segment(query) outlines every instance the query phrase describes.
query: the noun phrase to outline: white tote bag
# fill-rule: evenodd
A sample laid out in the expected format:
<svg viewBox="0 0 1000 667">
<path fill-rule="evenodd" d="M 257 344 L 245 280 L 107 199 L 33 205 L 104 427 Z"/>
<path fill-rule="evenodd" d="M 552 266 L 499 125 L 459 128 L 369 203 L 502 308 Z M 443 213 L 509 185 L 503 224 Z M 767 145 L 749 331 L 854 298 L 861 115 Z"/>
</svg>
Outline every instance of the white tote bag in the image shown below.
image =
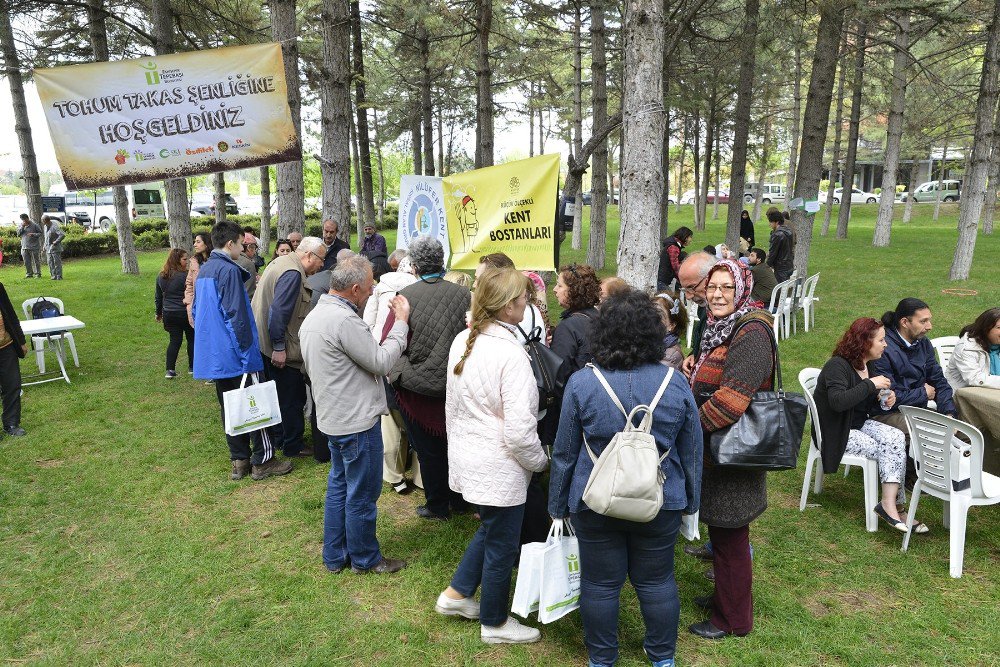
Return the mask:
<svg viewBox="0 0 1000 667">
<path fill-rule="evenodd" d="M 536 542 L 522 545 L 511 611 L 525 619 L 532 613 L 537 611 L 539 606 L 541 577 L 541 553 L 547 543 Z"/>
<path fill-rule="evenodd" d="M 700 511 L 690 515 L 682 514 L 682 518 L 680 530 L 680 535 L 690 541 L 696 541 L 700 540 L 699 517 Z"/>
<path fill-rule="evenodd" d="M 538 620 L 543 623 L 549 623 L 562 617 L 579 607 L 580 589 L 580 566 L 578 541 L 569 522 L 564 520 L 555 520 L 540 556 L 541 562 L 541 576 Z"/>
<path fill-rule="evenodd" d="M 278 424 L 282 422 L 275 381 L 257 383 L 256 374 L 253 374 L 254 383 L 247 386 L 247 380 L 252 374 L 244 374 L 239 388 L 222 393 L 225 419 L 225 430 L 228 435 L 240 435 L 259 430 Z"/>
</svg>

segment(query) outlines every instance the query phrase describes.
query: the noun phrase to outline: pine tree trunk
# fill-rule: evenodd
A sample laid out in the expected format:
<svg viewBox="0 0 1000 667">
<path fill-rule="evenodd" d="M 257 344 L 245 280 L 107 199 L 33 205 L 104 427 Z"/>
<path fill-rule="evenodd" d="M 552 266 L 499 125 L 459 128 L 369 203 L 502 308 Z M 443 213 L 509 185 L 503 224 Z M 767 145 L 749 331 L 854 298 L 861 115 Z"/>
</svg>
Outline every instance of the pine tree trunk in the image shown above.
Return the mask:
<svg viewBox="0 0 1000 667">
<path fill-rule="evenodd" d="M 661 0 L 625 0 L 623 24 L 625 58 L 622 109 L 624 136 L 622 162 L 621 222 L 618 252 L 618 275 L 636 289 L 655 290 L 659 253 L 659 223 L 660 201 L 663 195 L 662 157 L 664 128 L 662 74 L 664 39 L 664 18 Z"/>
<path fill-rule="evenodd" d="M 772 131 L 772 115 L 767 115 L 765 119 L 762 147 L 761 164 L 755 175 L 757 183 L 755 187 L 754 200 L 755 202 L 752 214 L 752 221 L 760 220 L 761 216 L 761 210 L 763 203 L 763 188 L 767 175 L 767 168 L 770 157 L 770 138 Z"/>
<path fill-rule="evenodd" d="M 353 0 L 350 5 L 352 33 L 353 61 L 353 71 L 355 87 L 359 157 L 361 173 L 362 193 L 364 201 L 364 222 L 375 225 L 374 191 L 371 164 L 371 144 L 368 120 L 368 106 L 364 63 L 360 9 L 358 0 Z M 363 211 L 359 211 L 360 217 Z"/>
<path fill-rule="evenodd" d="M 660 243 L 669 237 L 670 149 L 670 143 L 672 128 L 671 109 L 667 106 L 664 111 L 664 133 L 662 157 L 662 171 L 664 176 L 663 195 L 661 205 L 660 232 Z M 662 73 L 664 99 L 669 101 L 671 70 L 671 54 L 665 45 L 663 53 L 663 66 Z M 672 0 L 662 0 L 664 16 L 669 16 Z M 666 44 L 669 39 L 670 27 L 669 22 L 665 22 L 664 28 L 665 32 L 664 39 Z"/>
<path fill-rule="evenodd" d="M 939 175 L 936 192 L 934 213 L 932 218 L 934 222 L 937 222 L 939 218 L 941 203 L 941 194 L 943 187 L 943 182 L 945 179 L 945 173 L 947 161 L 948 147 L 947 141 L 943 147 L 941 163 L 939 171 Z"/>
<path fill-rule="evenodd" d="M 607 233 L 606 227 L 608 200 L 608 142 L 606 138 L 599 143 L 592 156 L 592 197 L 589 240 L 587 263 L 596 270 L 604 269 L 606 251 Z M 605 51 L 604 0 L 591 0 L 591 29 L 592 123 L 594 127 L 602 127 L 607 121 L 607 64 Z"/>
<path fill-rule="evenodd" d="M 865 51 L 868 26 L 867 21 L 861 19 L 858 24 L 855 48 L 855 62 L 852 86 L 852 99 L 847 150 L 842 180 L 843 186 L 847 188 L 853 188 L 860 125 L 861 107 L 864 78 Z M 836 235 L 836 239 L 846 239 L 851 211 L 851 198 L 847 197 L 840 205 Z"/>
<path fill-rule="evenodd" d="M 574 156 L 578 160 L 582 150 L 582 51 L 581 42 L 582 24 L 580 0 L 574 0 L 573 49 L 573 68 L 574 72 L 573 87 L 573 104 L 572 135 Z M 576 194 L 576 203 L 571 242 L 572 250 L 580 250 L 582 246 L 582 213 L 583 209 L 582 194 L 582 182 Z"/>
<path fill-rule="evenodd" d="M 351 148 L 351 157 L 353 164 L 353 173 L 355 193 L 355 211 L 359 213 L 355 216 L 358 239 L 363 238 L 363 221 L 360 212 L 364 206 L 359 164 L 359 155 L 356 128 L 352 119 L 350 122 L 350 130 L 349 137 Z M 345 239 L 340 228 L 338 228 L 338 234 L 350 247 L 350 230 Z M 351 228 L 350 221 L 344 225 L 349 231 Z"/>
<path fill-rule="evenodd" d="M 322 58 L 321 76 L 324 83 L 320 90 L 321 105 L 322 177 L 322 220 L 333 220 L 338 225 L 338 237 L 348 242 L 351 234 L 351 130 L 353 126 L 351 110 L 351 66 L 349 57 L 351 46 L 349 3 L 339 0 L 323 0 L 321 12 Z M 304 228 L 296 231 L 283 222 L 281 168 L 278 164 L 278 177 L 279 237 L 284 238 L 292 231 L 304 232 Z M 363 208 L 359 206 L 357 210 L 360 218 Z"/>
<path fill-rule="evenodd" d="M 688 142 L 688 125 L 686 116 L 680 116 L 680 124 L 682 135 L 681 148 L 681 152 L 677 167 L 677 181 L 675 187 L 677 191 L 677 196 L 675 202 L 675 212 L 680 213 L 681 209 L 681 197 L 683 193 L 683 183 L 684 167 L 686 159 L 686 154 Z"/>
<path fill-rule="evenodd" d="M 489 56 L 489 39 L 492 20 L 492 0 L 477 0 L 476 38 L 477 48 L 476 70 L 477 98 L 477 111 L 475 167 L 479 168 L 494 165 L 494 135 L 492 86 L 491 82 L 492 72 Z"/>
<path fill-rule="evenodd" d="M 270 179 L 270 169 L 267 165 L 259 168 L 261 187 L 261 228 L 260 232 L 261 246 L 262 251 L 266 253 L 270 252 L 271 236 L 271 202 Z"/>
<path fill-rule="evenodd" d="M 288 95 L 288 101 L 294 128 L 302 140 L 301 107 L 299 59 L 297 40 L 299 36 L 296 20 L 296 0 L 271 0 L 272 38 L 281 44 Z M 303 167 L 301 161 L 296 161 L 276 165 L 277 200 L 279 236 L 286 239 L 292 231 L 305 232 Z M 332 0 L 324 0 L 323 12 L 335 16 L 343 16 L 344 24 L 326 28 L 347 34 L 348 29 L 348 7 L 339 8 L 339 3 Z M 345 96 L 348 106 L 349 115 L 349 98 Z M 334 154 L 327 159 L 337 159 Z M 342 55 L 346 59 L 348 50 Z M 349 37 L 346 45 L 349 50 Z"/>
<path fill-rule="evenodd" d="M 438 154 L 437 161 L 438 168 L 436 173 L 441 176 L 445 176 L 444 169 L 444 145 L 443 122 L 443 114 L 441 109 L 436 115 L 437 125 Z"/>
<path fill-rule="evenodd" d="M 123 274 L 139 275 L 139 270 L 126 189 L 122 186 L 116 186 L 112 188 L 119 251 Z M 105 62 L 109 60 L 106 20 L 107 14 L 104 5 L 104 0 L 87 0 L 88 29 L 95 62 Z"/>
<path fill-rule="evenodd" d="M 998 99 L 998 76 L 1000 72 L 1000 0 L 995 0 L 992 20 L 990 25 L 984 58 L 976 110 L 976 118 L 970 165 L 966 173 L 959 215 L 959 236 L 949 276 L 950 280 L 968 280 L 973 259 L 979 220 L 983 204 L 989 167 L 990 150 L 993 143 L 994 117 Z"/>
<path fill-rule="evenodd" d="M 919 155 L 913 154 L 911 161 L 911 165 L 908 176 L 907 197 L 904 207 L 902 222 L 905 224 L 909 223 L 911 219 L 914 200 L 913 196 L 913 192 L 917 184 L 918 173 L 919 169 Z"/>
<path fill-rule="evenodd" d="M 828 235 L 831 223 L 832 210 L 834 203 L 834 191 L 841 174 L 840 165 L 843 116 L 844 91 L 845 77 L 847 69 L 845 59 L 848 44 L 845 36 L 838 59 L 839 65 L 839 73 L 837 79 L 836 102 L 834 132 L 833 157 L 831 165 L 829 183 L 827 193 L 827 202 L 824 208 L 824 218 L 821 233 L 824 237 Z M 850 198 L 850 188 L 845 187 L 841 184 L 843 188 L 841 200 L 845 197 Z"/>
<path fill-rule="evenodd" d="M 22 176 L 28 203 L 28 213 L 33 223 L 40 224 L 43 211 L 41 200 L 41 185 L 23 85 L 20 61 L 18 56 L 11 23 L 11 2 L 1 2 L 0 10 L 0 47 L 2 47 L 5 75 L 8 81 L 12 98 L 15 123 L 14 130 L 18 140 L 22 163 Z"/>
<path fill-rule="evenodd" d="M 714 169 L 715 175 L 714 182 L 716 194 L 721 191 L 721 123 L 717 122 L 715 126 L 715 148 Z M 720 197 L 716 196 L 713 207 L 713 220 L 718 220 L 719 216 L 720 202 Z M 668 173 L 665 169 L 665 179 Z"/>
<path fill-rule="evenodd" d="M 789 162 L 786 177 L 786 202 L 788 201 L 795 186 L 796 170 L 798 158 L 799 144 L 801 137 L 801 116 L 802 112 L 801 91 L 802 70 L 801 33 L 801 28 L 795 41 L 794 52 L 793 99 L 793 106 L 792 127 L 790 141 Z"/>
<path fill-rule="evenodd" d="M 374 141 L 379 183 L 379 197 L 377 213 L 378 229 L 385 229 L 385 205 L 386 193 L 385 186 L 383 157 L 381 145 L 381 136 L 378 123 L 378 111 L 374 107 L 372 110 L 373 126 L 375 137 Z"/>
<path fill-rule="evenodd" d="M 746 0 L 742 35 L 740 41 L 741 49 L 735 108 L 733 113 L 734 131 L 730 183 L 730 197 L 727 209 L 727 223 L 725 239 L 727 247 L 739 247 L 740 218 L 744 203 L 743 196 L 746 179 L 747 145 L 751 114 L 758 22 L 760 4 L 759 0 Z"/>
<path fill-rule="evenodd" d="M 433 115 L 431 75 L 429 64 L 429 39 L 425 28 L 422 23 L 418 29 L 417 43 L 419 48 L 421 69 L 420 87 L 421 101 L 421 111 L 423 142 L 424 175 L 435 176 L 433 125 Z"/>
<path fill-rule="evenodd" d="M 903 128 L 903 114 L 905 106 L 905 93 L 907 72 L 910 58 L 908 50 L 909 42 L 910 15 L 904 13 L 898 16 L 895 40 L 895 49 L 893 59 L 892 88 L 888 121 L 886 146 L 883 167 L 883 178 L 873 243 L 874 247 L 887 247 L 890 243 L 896 183 Z"/>
<path fill-rule="evenodd" d="M 700 209 L 699 219 L 701 226 L 701 230 L 705 228 L 707 220 L 707 198 L 711 182 L 712 171 L 711 166 L 713 151 L 713 147 L 715 123 L 715 117 L 717 101 L 714 89 L 710 99 L 710 105 L 709 114 L 706 120 L 706 139 L 704 151 L 704 161 L 702 177 L 702 198 L 699 205 Z M 717 192 L 713 199 L 718 200 Z"/>
<path fill-rule="evenodd" d="M 529 126 L 529 158 L 535 156 L 535 113 L 533 105 L 534 103 L 534 95 L 535 85 L 534 81 L 529 81 L 529 90 L 526 103 Z"/>
<path fill-rule="evenodd" d="M 215 211 L 215 220 L 217 224 L 226 220 L 226 199 L 225 195 L 226 191 L 225 184 L 224 172 L 216 172 L 213 176 Z"/>
<path fill-rule="evenodd" d="M 998 105 L 997 114 L 994 120 L 994 127 L 987 189 L 984 199 L 984 206 L 983 233 L 990 236 L 993 232 L 994 216 L 996 207 L 1000 173 L 1000 105 Z"/>
<path fill-rule="evenodd" d="M 413 168 L 414 175 L 423 175 L 423 170 L 422 155 L 423 151 L 422 144 L 421 115 L 419 103 L 415 97 L 410 100 L 410 126 Z"/>
<path fill-rule="evenodd" d="M 692 153 L 693 161 L 694 193 L 694 199 L 693 203 L 694 213 L 694 219 L 696 230 L 703 231 L 705 227 L 703 218 L 701 217 L 702 207 L 702 200 L 707 194 L 701 190 L 701 152 L 700 143 L 701 135 L 700 112 L 696 110 L 694 118 L 694 140 Z"/>
<path fill-rule="evenodd" d="M 190 218 L 190 202 L 188 198 L 187 183 L 186 179 L 170 179 L 164 181 L 166 211 L 167 209 L 169 243 L 172 248 L 181 248 L 190 252 L 193 241 Z M 173 27 L 174 17 L 169 0 L 151 0 L 151 18 L 153 30 L 154 50 L 157 55 L 174 53 Z"/>
<path fill-rule="evenodd" d="M 802 139 L 796 177 L 794 196 L 809 200 L 816 195 L 822 171 L 822 164 L 837 64 L 837 56 L 844 20 L 844 5 L 838 1 L 822 3 L 820 9 L 820 18 L 805 111 L 802 123 Z M 796 237 L 794 265 L 800 276 L 806 275 L 813 233 L 813 216 L 806 217 L 804 209 L 794 209 L 792 213 L 791 220 Z"/>
</svg>

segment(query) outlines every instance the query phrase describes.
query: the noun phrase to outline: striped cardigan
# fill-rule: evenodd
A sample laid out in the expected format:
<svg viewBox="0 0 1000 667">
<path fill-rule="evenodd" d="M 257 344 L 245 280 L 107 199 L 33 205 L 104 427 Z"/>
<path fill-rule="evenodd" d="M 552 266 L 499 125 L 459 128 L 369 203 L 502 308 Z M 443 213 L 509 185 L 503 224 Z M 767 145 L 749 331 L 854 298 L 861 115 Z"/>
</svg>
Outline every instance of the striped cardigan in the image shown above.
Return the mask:
<svg viewBox="0 0 1000 667">
<path fill-rule="evenodd" d="M 708 459 L 710 434 L 734 423 L 743 415 L 757 391 L 770 389 L 772 385 L 773 364 L 770 315 L 762 311 L 753 311 L 739 321 L 753 320 L 741 329 L 733 339 L 711 351 L 691 381 L 705 437 L 706 464 L 704 468 L 701 501 L 701 520 L 710 525 L 726 528 L 737 528 L 747 525 L 765 511 L 767 506 L 766 473 L 716 467 Z"/>
</svg>

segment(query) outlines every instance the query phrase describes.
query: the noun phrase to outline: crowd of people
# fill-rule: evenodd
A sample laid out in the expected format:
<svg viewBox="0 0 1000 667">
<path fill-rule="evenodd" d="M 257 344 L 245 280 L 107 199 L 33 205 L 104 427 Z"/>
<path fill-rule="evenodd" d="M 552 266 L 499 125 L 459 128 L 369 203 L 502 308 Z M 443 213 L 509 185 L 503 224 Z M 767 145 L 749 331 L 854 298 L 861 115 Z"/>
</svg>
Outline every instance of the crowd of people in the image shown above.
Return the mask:
<svg viewBox="0 0 1000 667">
<path fill-rule="evenodd" d="M 287 474 L 294 458 L 311 455 L 330 464 L 323 523 L 323 564 L 331 572 L 390 574 L 407 567 L 405 560 L 383 554 L 376 534 L 377 502 L 384 482 L 400 495 L 424 490 L 416 515 L 434 522 L 473 512 L 480 524 L 434 606 L 439 614 L 479 620 L 481 640 L 490 644 L 539 641 L 541 633 L 508 614 L 512 574 L 521 544 L 545 539 L 551 519 L 570 519 L 578 537 L 581 568 L 580 608 L 591 665 L 613 665 L 618 658 L 617 620 L 621 588 L 628 577 L 636 591 L 646 628 L 644 648 L 653 665 L 673 665 L 680 609 L 672 557 L 683 515 L 697 514 L 708 527 L 709 543 L 685 551 L 712 561 L 713 590 L 694 599 L 707 618 L 688 629 L 704 639 L 747 635 L 753 628 L 751 523 L 767 510 L 767 474 L 713 464 L 706 445 L 712 434 L 738 422 L 757 392 L 772 389 L 775 373 L 772 322 L 763 300 L 777 279 L 767 253 L 745 242 L 743 253 L 685 251 L 694 233 L 680 227 L 665 245 L 658 292 L 652 296 L 579 263 L 562 266 L 552 288 L 562 310 L 558 323 L 549 322 L 545 282 L 539 274 L 520 270 L 501 252 L 482 256 L 474 277 L 446 270 L 441 243 L 424 236 L 387 255 L 384 238 L 369 229 L 357 255 L 338 239 L 335 222 L 325 221 L 322 238 L 293 236 L 278 242 L 274 256 L 258 276 L 256 269 L 257 241 L 250 232 L 222 222 L 196 240 L 192 255 L 173 249 L 157 281 L 157 316 L 171 335 L 166 359 L 170 378 L 185 335 L 194 376 L 214 383 L 219 401 L 247 375 L 276 382 L 282 424 L 244 436 L 228 436 L 232 480 Z M 815 392 L 826 472 L 834 472 L 846 452 L 877 460 L 883 495 L 874 512 L 895 529 L 928 532 L 927 526 L 907 517 L 900 504 L 914 473 L 907 469 L 908 434 L 898 406 L 934 404 L 939 412 L 954 415 L 953 386 L 1000 387 L 1000 309 L 991 309 L 965 329 L 947 370 L 938 365 L 926 335 L 932 326 L 928 304 L 910 297 L 880 319 L 862 318 L 851 324 L 821 372 Z M 592 511 L 581 498 L 596 461 L 636 405 L 653 403 L 651 430 L 662 457 L 663 505 L 649 523 L 617 519 Z M 539 390 L 524 344 L 539 339 L 559 358 L 560 408 L 540 410 Z M 689 355 L 679 341 L 688 324 L 686 300 L 701 309 Z M 305 444 L 305 412 L 312 412 L 312 447 Z M 782 255 L 784 222 L 771 222 Z"/>
</svg>

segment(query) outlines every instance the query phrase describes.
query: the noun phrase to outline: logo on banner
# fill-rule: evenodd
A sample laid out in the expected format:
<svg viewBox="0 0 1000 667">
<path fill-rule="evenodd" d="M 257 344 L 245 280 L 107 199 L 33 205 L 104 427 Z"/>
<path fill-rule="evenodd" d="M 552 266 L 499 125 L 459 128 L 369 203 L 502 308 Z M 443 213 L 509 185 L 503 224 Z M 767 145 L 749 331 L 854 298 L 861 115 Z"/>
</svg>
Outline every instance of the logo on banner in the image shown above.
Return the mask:
<svg viewBox="0 0 1000 667">
<path fill-rule="evenodd" d="M 404 233 L 408 242 L 420 235 L 427 235 L 440 239 L 445 233 L 445 227 L 446 223 L 443 214 L 443 206 L 438 189 L 430 184 L 419 182 L 410 190 L 408 198 L 403 202 Z"/>
<path fill-rule="evenodd" d="M 161 82 L 157 64 L 151 61 L 145 64 L 140 64 L 140 66 L 145 72 L 145 76 L 146 84 L 150 86 L 159 84 Z"/>
</svg>

